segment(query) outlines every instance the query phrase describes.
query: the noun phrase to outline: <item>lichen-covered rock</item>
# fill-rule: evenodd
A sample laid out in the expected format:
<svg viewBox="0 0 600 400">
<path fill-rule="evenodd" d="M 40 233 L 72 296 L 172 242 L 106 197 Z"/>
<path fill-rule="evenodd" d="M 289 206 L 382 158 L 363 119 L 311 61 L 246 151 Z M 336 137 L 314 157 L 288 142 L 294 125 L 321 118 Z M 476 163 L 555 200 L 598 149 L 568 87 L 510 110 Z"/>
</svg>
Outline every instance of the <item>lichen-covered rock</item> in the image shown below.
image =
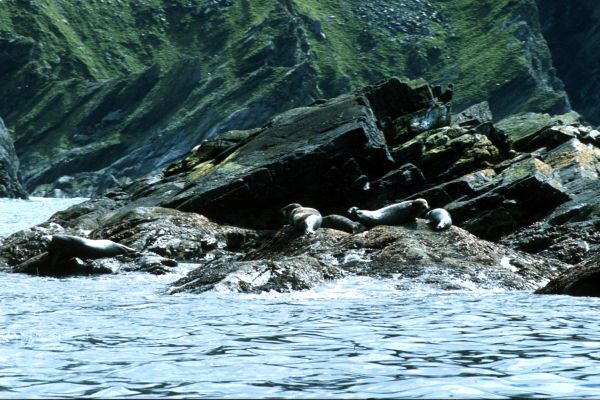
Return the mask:
<svg viewBox="0 0 600 400">
<path fill-rule="evenodd" d="M 539 294 L 562 294 L 576 296 L 589 296 L 600 297 L 600 251 L 595 251 L 592 256 L 552 280 L 546 285 L 535 292 Z"/>
<path fill-rule="evenodd" d="M 17 198 L 28 198 L 27 194 L 21 185 L 19 178 L 19 162 L 17 157 L 12 139 L 1 118 L 0 119 L 0 197 Z"/>
<path fill-rule="evenodd" d="M 569 194 L 569 199 L 548 212 L 544 219 L 504 237 L 501 241 L 505 245 L 541 255 L 553 257 L 572 264 L 576 264 L 586 259 L 600 244 L 600 237 L 597 230 L 600 225 L 600 205 L 597 200 L 600 192 L 600 149 L 590 144 L 584 144 L 576 139 L 572 139 L 549 151 L 541 154 L 540 158 L 551 169 L 553 177 L 559 182 L 564 192 Z M 541 207 L 545 206 L 547 199 L 543 198 L 539 203 Z"/>
<path fill-rule="evenodd" d="M 459 127 L 453 126 L 425 132 L 391 149 L 392 154 L 396 160 L 413 164 L 422 172 L 428 182 L 441 182 L 459 177 L 464 174 L 477 170 L 482 164 L 499 162 L 505 158 L 500 151 L 484 133 Z"/>
<path fill-rule="evenodd" d="M 164 179 L 165 184 L 173 185 L 181 181 L 181 189 L 174 195 L 165 196 L 157 193 L 132 194 L 141 202 L 154 196 L 157 203 L 163 206 L 197 212 L 220 222 L 256 228 L 272 227 L 281 224 L 281 218 L 277 210 L 294 201 L 317 208 L 325 215 L 358 202 L 357 199 L 371 197 L 366 191 L 370 181 L 376 181 L 396 165 L 387 149 L 385 137 L 379 127 L 385 117 L 397 116 L 404 112 L 423 107 L 446 107 L 437 103 L 427 85 L 413 88 L 397 79 L 391 79 L 379 85 L 312 106 L 291 110 L 276 117 L 262 129 L 254 131 L 211 158 L 202 153 L 191 154 L 186 161 L 173 167 Z M 381 99 L 400 95 L 399 88 L 413 96 L 405 99 L 402 107 L 391 108 Z M 205 145 L 210 150 L 215 147 L 210 141 L 200 145 L 199 153 Z"/>
</svg>

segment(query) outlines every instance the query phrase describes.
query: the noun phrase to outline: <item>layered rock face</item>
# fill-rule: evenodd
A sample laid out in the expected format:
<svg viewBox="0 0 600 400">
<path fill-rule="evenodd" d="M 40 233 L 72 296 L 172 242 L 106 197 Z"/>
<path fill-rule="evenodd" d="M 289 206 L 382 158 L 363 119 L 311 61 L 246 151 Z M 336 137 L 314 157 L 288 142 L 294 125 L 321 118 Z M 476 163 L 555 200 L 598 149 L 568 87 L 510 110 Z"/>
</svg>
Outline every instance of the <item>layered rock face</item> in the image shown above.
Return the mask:
<svg viewBox="0 0 600 400">
<path fill-rule="evenodd" d="M 600 48 L 600 4 L 593 0 L 566 1 L 556 0 L 538 0 L 542 32 L 548 43 L 558 75 L 564 83 L 574 109 L 581 113 L 591 124 L 600 125 L 600 78 L 598 72 L 600 68 L 600 60 L 597 55 Z"/>
<path fill-rule="evenodd" d="M 529 290 L 540 288 L 578 262 L 591 263 L 600 247 L 598 204 L 596 200 L 600 167 L 599 132 L 577 122 L 574 113 L 557 118 L 539 114 L 508 118 L 495 125 L 486 102 L 451 116 L 449 88 L 410 83 L 394 78 L 351 93 L 281 113 L 260 128 L 243 131 L 230 131 L 215 139 L 202 141 L 184 158 L 164 170 L 55 215 L 48 222 L 6 238 L 0 247 L 0 266 L 6 271 L 46 275 L 105 273 L 138 270 L 161 274 L 180 261 L 199 263 L 198 268 L 170 286 L 170 292 L 219 290 L 248 292 L 301 290 L 350 274 L 396 279 L 400 289 L 424 285 L 446 290 L 494 289 Z M 442 231 L 432 229 L 421 217 L 398 226 L 376 226 L 363 232 L 322 228 L 307 236 L 287 225 L 280 208 L 292 202 L 319 209 L 323 216 L 339 215 L 352 217 L 349 207 L 371 210 L 414 198 L 425 198 L 431 208 L 444 207 L 451 212 L 454 226 Z M 53 262 L 41 240 L 44 236 L 64 233 L 97 239 L 108 239 L 135 249 L 139 253 L 94 260 L 75 258 Z"/>
<path fill-rule="evenodd" d="M 23 182 L 28 190 L 40 195 L 90 195 L 162 168 L 183 156 L 199 141 L 235 129 L 258 127 L 282 111 L 339 95 L 394 74 L 441 84 L 454 83 L 454 104 L 458 110 L 487 99 L 497 119 L 519 111 L 565 112 L 570 106 L 553 69 L 547 46 L 541 34 L 534 0 L 482 2 L 478 0 L 459 0 L 329 1 L 281 0 L 261 3 L 247 0 L 175 1 L 116 2 L 109 6 L 96 2 L 1 2 L 0 71 L 4 94 L 0 99 L 0 114 L 16 133 L 15 143 L 22 165 Z"/>
<path fill-rule="evenodd" d="M 17 198 L 27 198 L 27 194 L 22 187 L 19 178 L 18 169 L 19 171 L 19 162 L 14 147 L 12 139 L 1 118 L 0 119 L 0 197 Z"/>
</svg>

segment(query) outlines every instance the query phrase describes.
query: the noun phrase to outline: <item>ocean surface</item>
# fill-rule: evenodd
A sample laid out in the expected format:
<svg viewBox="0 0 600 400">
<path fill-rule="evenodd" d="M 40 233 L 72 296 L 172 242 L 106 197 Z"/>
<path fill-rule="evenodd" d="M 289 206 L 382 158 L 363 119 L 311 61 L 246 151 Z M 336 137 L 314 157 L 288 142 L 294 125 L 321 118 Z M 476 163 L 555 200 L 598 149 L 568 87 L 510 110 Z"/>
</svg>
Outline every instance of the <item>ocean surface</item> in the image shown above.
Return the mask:
<svg viewBox="0 0 600 400">
<path fill-rule="evenodd" d="M 322 285 L 307 292 L 250 294 L 220 293 L 165 295 L 167 285 L 195 266 L 185 264 L 169 275 L 157 276 L 139 273 L 85 278 L 43 278 L 1 272 L 0 305 L 0 398 L 96 398 L 200 397 L 253 398 L 283 397 L 294 398 L 512 398 L 600 398 L 600 299 L 536 295 L 523 291 L 469 291 L 443 292 L 423 286 L 398 291 L 396 281 L 365 278 L 347 278 Z M 31 201 L 0 199 L 0 236 L 46 220 L 54 212 L 82 200 L 38 199 Z"/>
</svg>

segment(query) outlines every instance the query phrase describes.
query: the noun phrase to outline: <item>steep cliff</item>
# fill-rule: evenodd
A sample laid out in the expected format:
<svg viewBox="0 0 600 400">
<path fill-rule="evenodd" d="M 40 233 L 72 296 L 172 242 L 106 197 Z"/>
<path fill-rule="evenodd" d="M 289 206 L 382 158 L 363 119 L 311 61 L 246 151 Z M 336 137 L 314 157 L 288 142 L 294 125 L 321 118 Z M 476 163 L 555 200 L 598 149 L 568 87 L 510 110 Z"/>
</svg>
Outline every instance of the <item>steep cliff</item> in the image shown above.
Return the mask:
<svg viewBox="0 0 600 400">
<path fill-rule="evenodd" d="M 332 97 L 391 75 L 420 78 L 441 84 L 454 83 L 454 109 L 459 109 L 487 99 L 496 118 L 520 111 L 564 112 L 569 109 L 568 100 L 554 72 L 546 43 L 541 34 L 535 0 L 438 0 L 348 1 L 289 0 L 267 1 L 233 0 L 93 0 L 89 1 L 7 0 L 0 2 L 0 77 L 5 95 L 0 98 L 0 113 L 14 132 L 25 186 L 38 193 L 92 194 L 129 178 L 141 176 L 181 157 L 202 140 L 228 130 L 261 126 L 273 115 L 287 109 L 308 104 L 322 97 Z"/>
<path fill-rule="evenodd" d="M 558 74 L 564 83 L 574 109 L 580 113 L 593 124 L 600 125 L 600 58 L 598 54 L 600 47 L 600 2 L 593 0 L 566 1 L 562 0 L 538 0 L 543 33 L 548 42 Z"/>
<path fill-rule="evenodd" d="M 23 189 L 19 180 L 18 175 L 19 164 L 11 137 L 2 120 L 0 117 L 0 197 L 17 198 L 27 198 L 27 194 Z"/>
</svg>

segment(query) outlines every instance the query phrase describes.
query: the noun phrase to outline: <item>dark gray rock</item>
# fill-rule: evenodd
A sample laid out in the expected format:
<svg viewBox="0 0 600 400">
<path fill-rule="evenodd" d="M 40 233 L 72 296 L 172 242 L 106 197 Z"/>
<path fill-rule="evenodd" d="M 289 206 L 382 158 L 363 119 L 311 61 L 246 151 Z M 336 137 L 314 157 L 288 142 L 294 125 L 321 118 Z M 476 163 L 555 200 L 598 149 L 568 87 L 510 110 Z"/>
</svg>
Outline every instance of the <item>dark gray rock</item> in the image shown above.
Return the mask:
<svg viewBox="0 0 600 400">
<path fill-rule="evenodd" d="M 535 292 L 538 294 L 560 294 L 576 296 L 589 296 L 600 297 L 600 251 L 595 251 L 593 255 L 586 260 L 576 265 L 572 268 L 566 271 Z"/>
<path fill-rule="evenodd" d="M 600 225 L 600 206 L 598 202 L 598 193 L 600 193 L 599 169 L 600 165 L 600 149 L 590 144 L 584 144 L 573 138 L 550 151 L 540 154 L 538 163 L 557 181 L 564 192 L 571 198 L 550 210 L 544 219 L 504 237 L 501 242 L 511 247 L 538 254 L 553 257 L 572 264 L 576 264 L 586 259 L 600 245 L 600 237 L 597 230 Z M 540 207 L 545 207 L 546 198 L 539 202 Z"/>
<path fill-rule="evenodd" d="M 288 292 L 294 290 L 304 290 L 312 288 L 323 281 L 343 277 L 343 272 L 336 267 L 323 264 L 313 257 L 303 256 L 297 256 L 275 260 L 265 259 L 260 260 L 240 261 L 225 259 L 220 259 L 214 262 L 209 262 L 191 272 L 185 277 L 175 282 L 171 286 L 170 293 L 189 292 L 198 293 L 210 290 L 252 293 L 269 292 L 267 291 Z"/>
<path fill-rule="evenodd" d="M 467 127 L 475 127 L 484 123 L 492 122 L 493 118 L 489 105 L 488 101 L 485 101 L 475 104 L 460 112 L 452 116 L 452 124 Z"/>
<path fill-rule="evenodd" d="M 600 59 L 596 56 L 600 45 L 600 17 L 598 13 L 598 2 L 594 0 L 564 1 L 558 0 L 537 0 L 540 16 L 541 28 L 550 50 L 557 75 L 564 82 L 564 86 L 569 96 L 573 109 L 579 112 L 594 125 L 600 125 L 600 79 L 597 73 L 600 67 Z"/>
<path fill-rule="evenodd" d="M 27 198 L 28 196 L 24 189 L 23 189 L 19 180 L 19 162 L 15 150 L 14 145 L 9 133 L 4 124 L 3 120 L 0 117 L 0 197 L 17 198 Z"/>
</svg>

